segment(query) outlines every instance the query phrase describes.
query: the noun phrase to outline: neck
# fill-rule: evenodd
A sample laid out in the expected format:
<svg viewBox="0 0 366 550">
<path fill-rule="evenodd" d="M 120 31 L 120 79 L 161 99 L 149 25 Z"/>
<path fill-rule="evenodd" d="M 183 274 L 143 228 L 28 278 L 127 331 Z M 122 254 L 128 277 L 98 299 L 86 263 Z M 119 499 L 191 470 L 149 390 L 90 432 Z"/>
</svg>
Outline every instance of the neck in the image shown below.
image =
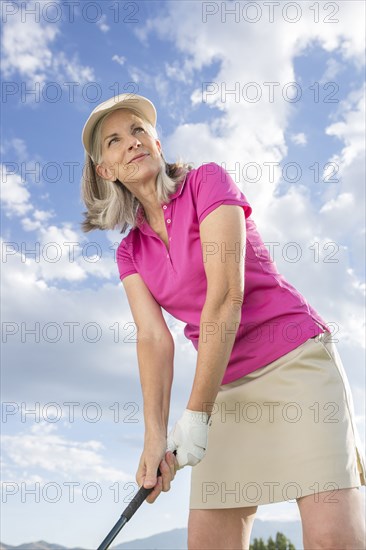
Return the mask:
<svg viewBox="0 0 366 550">
<path fill-rule="evenodd" d="M 151 211 L 146 212 L 146 209 L 145 212 L 145 216 L 147 221 L 149 225 L 157 225 L 161 222 L 162 216 L 161 208 L 160 206 L 158 211 L 151 212 Z"/>
<path fill-rule="evenodd" d="M 152 188 L 152 185 L 149 190 L 145 189 L 140 185 L 139 190 L 131 190 L 140 203 L 145 219 L 150 223 L 158 222 L 160 220 L 161 212 L 161 206 L 158 200 L 155 188 L 155 183 Z"/>
<path fill-rule="evenodd" d="M 146 198 L 139 199 L 146 221 L 150 224 L 159 224 L 161 220 L 162 212 L 161 206 L 157 200 L 151 201 L 147 201 Z"/>
</svg>

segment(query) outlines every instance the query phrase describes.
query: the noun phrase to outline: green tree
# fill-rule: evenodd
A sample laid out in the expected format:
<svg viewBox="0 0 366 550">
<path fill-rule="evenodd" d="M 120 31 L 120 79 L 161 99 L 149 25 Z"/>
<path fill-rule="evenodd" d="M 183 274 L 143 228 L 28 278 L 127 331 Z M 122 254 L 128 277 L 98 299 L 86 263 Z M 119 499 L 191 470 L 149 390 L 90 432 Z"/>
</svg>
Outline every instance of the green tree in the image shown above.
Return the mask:
<svg viewBox="0 0 366 550">
<path fill-rule="evenodd" d="M 294 545 L 281 533 L 277 531 L 275 542 L 270 536 L 266 544 L 261 537 L 260 539 L 255 538 L 250 545 L 250 550 L 296 550 Z"/>
<path fill-rule="evenodd" d="M 287 540 L 288 542 L 288 540 L 282 533 L 278 532 L 276 534 L 276 550 L 288 550 Z"/>
<path fill-rule="evenodd" d="M 259 539 L 255 538 L 253 542 L 254 543 L 250 545 L 250 550 L 267 550 L 267 547 L 265 543 L 262 538 Z"/>
</svg>

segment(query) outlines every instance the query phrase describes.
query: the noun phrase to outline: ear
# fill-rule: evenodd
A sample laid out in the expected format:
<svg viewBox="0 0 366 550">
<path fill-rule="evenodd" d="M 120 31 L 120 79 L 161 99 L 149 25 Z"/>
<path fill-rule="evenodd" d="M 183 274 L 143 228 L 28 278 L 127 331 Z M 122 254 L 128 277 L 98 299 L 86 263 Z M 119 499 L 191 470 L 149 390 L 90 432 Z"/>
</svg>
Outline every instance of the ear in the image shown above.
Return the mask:
<svg viewBox="0 0 366 550">
<path fill-rule="evenodd" d="M 161 149 L 162 149 L 160 140 L 156 139 L 155 142 L 157 147 L 159 151 L 159 153 L 161 153 Z"/>
<path fill-rule="evenodd" d="M 116 177 L 112 170 L 111 170 L 104 165 L 102 164 L 97 164 L 95 168 L 98 175 L 103 179 L 109 181 L 113 181 L 113 183 L 116 179 Z"/>
</svg>

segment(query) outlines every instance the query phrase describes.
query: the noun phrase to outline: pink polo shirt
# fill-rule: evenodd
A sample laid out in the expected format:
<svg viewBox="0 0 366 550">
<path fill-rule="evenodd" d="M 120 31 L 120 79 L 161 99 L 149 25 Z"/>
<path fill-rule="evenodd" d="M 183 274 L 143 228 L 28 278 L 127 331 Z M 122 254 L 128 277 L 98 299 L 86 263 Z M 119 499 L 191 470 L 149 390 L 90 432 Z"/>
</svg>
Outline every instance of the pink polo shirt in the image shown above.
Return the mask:
<svg viewBox="0 0 366 550">
<path fill-rule="evenodd" d="M 239 205 L 243 207 L 246 223 L 245 277 L 244 298 L 240 323 L 228 365 L 221 384 L 228 383 L 266 365 L 289 352 L 310 338 L 329 329 L 324 321 L 305 299 L 277 270 L 251 216 L 252 209 L 244 195 L 227 172 L 214 162 L 190 170 L 168 203 L 162 205 L 169 241 L 169 252 L 162 240 L 140 216 L 138 226 L 130 230 L 117 249 L 117 262 L 121 279 L 133 273 L 139 273 L 158 304 L 172 316 L 186 323 L 184 333 L 197 350 L 200 330 L 200 318 L 206 295 L 207 281 L 204 268 L 199 229 L 199 225 L 210 212 L 222 204 Z"/>
</svg>

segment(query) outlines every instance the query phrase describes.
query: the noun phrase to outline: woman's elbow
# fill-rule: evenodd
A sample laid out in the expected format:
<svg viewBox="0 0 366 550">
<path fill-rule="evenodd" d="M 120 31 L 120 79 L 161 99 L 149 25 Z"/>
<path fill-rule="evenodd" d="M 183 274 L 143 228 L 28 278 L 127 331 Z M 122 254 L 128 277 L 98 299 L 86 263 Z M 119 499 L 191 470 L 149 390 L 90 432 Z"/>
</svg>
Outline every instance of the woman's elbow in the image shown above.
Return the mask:
<svg viewBox="0 0 366 550">
<path fill-rule="evenodd" d="M 241 311 L 242 309 L 243 304 L 244 300 L 244 293 L 239 292 L 234 294 L 230 297 L 230 304 L 234 311 Z"/>
<path fill-rule="evenodd" d="M 206 300 L 205 305 L 210 309 L 219 311 L 223 310 L 227 311 L 228 310 L 236 313 L 242 309 L 244 298 L 244 292 L 240 289 L 234 288 L 230 288 L 227 292 L 215 293 L 214 294 L 210 293 L 206 296 Z"/>
</svg>

